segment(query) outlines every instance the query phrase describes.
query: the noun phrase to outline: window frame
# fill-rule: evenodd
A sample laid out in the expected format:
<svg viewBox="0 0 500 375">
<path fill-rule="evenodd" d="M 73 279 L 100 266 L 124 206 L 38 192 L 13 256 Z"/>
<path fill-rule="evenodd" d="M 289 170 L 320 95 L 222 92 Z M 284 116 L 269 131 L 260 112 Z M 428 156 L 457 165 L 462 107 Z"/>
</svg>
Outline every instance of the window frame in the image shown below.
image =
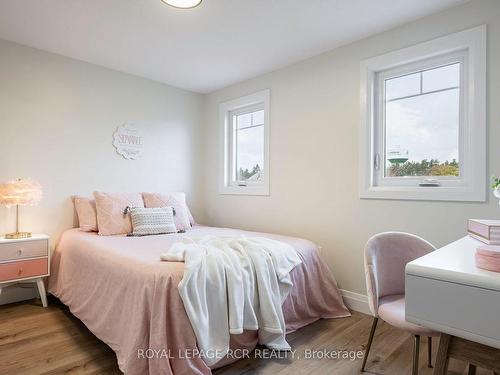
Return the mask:
<svg viewBox="0 0 500 375">
<path fill-rule="evenodd" d="M 269 120 L 270 98 L 270 90 L 266 89 L 249 95 L 221 103 L 219 107 L 220 127 L 220 138 L 222 143 L 220 156 L 219 189 L 219 194 L 244 195 L 269 195 L 270 191 L 269 186 L 270 175 L 269 160 L 269 132 L 270 124 Z M 261 109 L 264 110 L 264 179 L 260 182 L 248 182 L 244 185 L 240 184 L 235 178 L 237 173 L 235 168 L 236 152 L 235 141 L 234 137 L 233 116 L 254 112 Z"/>
<path fill-rule="evenodd" d="M 359 174 L 360 172 L 360 198 L 417 200 L 470 201 L 485 201 L 486 195 L 486 25 L 477 27 L 362 61 L 360 66 L 361 72 L 361 133 Z M 389 77 L 401 76 L 435 67 L 447 65 L 455 59 L 461 59 L 459 135 L 459 157 L 460 173 L 459 177 L 417 176 L 385 177 L 385 121 L 384 117 L 385 103 L 385 85 L 381 84 Z M 438 180 L 439 186 L 419 186 L 419 183 L 431 178 Z"/>
<path fill-rule="evenodd" d="M 464 81 L 467 70 L 467 58 L 465 50 L 459 51 L 439 56 L 375 73 L 375 89 L 374 98 L 375 114 L 377 123 L 374 126 L 374 155 L 380 159 L 380 163 L 379 168 L 374 168 L 373 176 L 375 185 L 380 186 L 418 186 L 418 184 L 427 179 L 434 179 L 439 181 L 441 187 L 456 187 L 464 184 L 467 177 L 464 165 L 461 161 L 465 156 L 465 139 L 464 135 L 468 133 L 468 123 L 463 119 L 467 118 L 468 108 L 467 101 L 464 100 L 467 94 L 467 86 Z M 459 138 L 458 142 L 459 154 L 458 158 L 459 162 L 460 176 L 405 176 L 389 177 L 385 176 L 386 146 L 386 118 L 385 85 L 383 84 L 386 80 L 453 64 L 454 63 L 460 63 L 459 125 Z"/>
<path fill-rule="evenodd" d="M 234 118 L 241 115 L 253 113 L 259 111 L 264 111 L 264 123 L 255 126 L 251 125 L 250 127 L 263 126 L 265 131 L 266 126 L 265 121 L 265 109 L 263 103 L 256 104 L 229 111 L 228 116 L 229 128 L 228 133 L 229 155 L 230 155 L 228 163 L 228 185 L 233 186 L 259 186 L 263 184 L 265 179 L 265 174 L 264 179 L 258 182 L 254 181 L 245 181 L 243 185 L 241 181 L 237 179 L 238 172 L 237 165 L 237 156 L 238 152 L 237 145 L 237 140 L 234 136 L 240 129 L 235 129 L 234 124 Z"/>
</svg>

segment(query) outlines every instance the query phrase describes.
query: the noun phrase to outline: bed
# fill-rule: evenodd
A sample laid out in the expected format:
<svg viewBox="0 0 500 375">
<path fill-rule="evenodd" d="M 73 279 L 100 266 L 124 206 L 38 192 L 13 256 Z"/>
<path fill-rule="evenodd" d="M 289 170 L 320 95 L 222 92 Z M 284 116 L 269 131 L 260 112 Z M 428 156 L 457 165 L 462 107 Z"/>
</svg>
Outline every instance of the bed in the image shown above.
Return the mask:
<svg viewBox="0 0 500 375">
<path fill-rule="evenodd" d="M 69 307 L 70 311 L 86 325 L 90 331 L 115 351 L 119 367 L 126 375 L 161 374 L 211 374 L 211 370 L 197 353 L 196 338 L 185 310 L 177 288 L 183 276 L 184 263 L 160 261 L 160 254 L 184 237 L 212 235 L 219 236 L 231 236 L 243 234 L 247 236 L 263 236 L 290 244 L 298 253 L 303 262 L 291 272 L 293 287 L 283 306 L 287 332 L 291 332 L 322 318 L 337 318 L 351 316 L 343 302 L 334 278 L 318 254 L 316 245 L 304 239 L 224 228 L 197 226 L 185 233 L 142 237 L 103 236 L 74 229 L 64 231 L 52 258 L 52 273 L 49 279 L 49 292 Z M 244 331 L 243 335 L 231 335 L 231 348 L 253 350 L 257 344 L 257 331 Z M 238 359 L 226 357 L 217 363 L 215 367 L 221 367 Z"/>
</svg>

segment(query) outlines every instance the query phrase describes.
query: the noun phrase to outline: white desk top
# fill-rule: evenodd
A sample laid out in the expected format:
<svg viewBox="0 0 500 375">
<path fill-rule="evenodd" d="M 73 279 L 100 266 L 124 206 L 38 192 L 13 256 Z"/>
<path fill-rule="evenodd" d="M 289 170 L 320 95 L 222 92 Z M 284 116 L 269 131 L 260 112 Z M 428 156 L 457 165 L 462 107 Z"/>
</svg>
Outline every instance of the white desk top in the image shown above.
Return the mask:
<svg viewBox="0 0 500 375">
<path fill-rule="evenodd" d="M 479 245 L 484 245 L 483 243 L 468 236 L 466 236 L 435 251 L 413 261 L 407 264 L 406 269 L 406 274 L 434 279 L 441 280 L 493 290 L 500 291 L 500 273 L 493 272 L 481 269 L 476 267 L 474 258 L 476 249 Z"/>
<path fill-rule="evenodd" d="M 0 244 L 7 243 L 12 243 L 28 241 L 39 240 L 45 239 L 49 239 L 49 236 L 44 234 L 32 234 L 32 236 L 27 238 L 11 239 L 7 239 L 3 236 L 4 235 L 0 236 Z"/>
</svg>

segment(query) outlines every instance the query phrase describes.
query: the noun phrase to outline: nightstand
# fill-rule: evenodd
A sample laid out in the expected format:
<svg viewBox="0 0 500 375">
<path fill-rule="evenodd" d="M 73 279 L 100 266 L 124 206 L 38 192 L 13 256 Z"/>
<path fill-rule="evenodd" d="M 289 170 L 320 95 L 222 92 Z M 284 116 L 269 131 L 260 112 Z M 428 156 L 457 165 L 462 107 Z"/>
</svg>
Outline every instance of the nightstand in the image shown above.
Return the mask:
<svg viewBox="0 0 500 375">
<path fill-rule="evenodd" d="M 49 276 L 50 272 L 50 264 L 49 237 L 43 234 L 33 234 L 31 238 L 11 239 L 0 238 L 0 295 L 2 290 L 10 286 L 21 283 L 36 283 L 44 307 L 47 307 L 47 298 L 43 278 Z"/>
</svg>

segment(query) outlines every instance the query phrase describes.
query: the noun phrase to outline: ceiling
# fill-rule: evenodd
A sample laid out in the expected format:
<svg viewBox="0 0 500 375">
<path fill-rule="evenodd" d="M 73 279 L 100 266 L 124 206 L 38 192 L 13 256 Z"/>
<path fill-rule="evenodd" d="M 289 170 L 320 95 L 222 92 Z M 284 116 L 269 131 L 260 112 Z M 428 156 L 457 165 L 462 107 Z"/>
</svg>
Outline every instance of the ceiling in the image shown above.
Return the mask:
<svg viewBox="0 0 500 375">
<path fill-rule="evenodd" d="M 207 93 L 226 86 L 296 62 L 339 46 L 426 15 L 466 2 L 465 0 L 204 0 L 198 8 L 181 10 L 166 5 L 159 0 L 0 0 L 0 38 L 151 79 L 196 92 Z"/>
</svg>

